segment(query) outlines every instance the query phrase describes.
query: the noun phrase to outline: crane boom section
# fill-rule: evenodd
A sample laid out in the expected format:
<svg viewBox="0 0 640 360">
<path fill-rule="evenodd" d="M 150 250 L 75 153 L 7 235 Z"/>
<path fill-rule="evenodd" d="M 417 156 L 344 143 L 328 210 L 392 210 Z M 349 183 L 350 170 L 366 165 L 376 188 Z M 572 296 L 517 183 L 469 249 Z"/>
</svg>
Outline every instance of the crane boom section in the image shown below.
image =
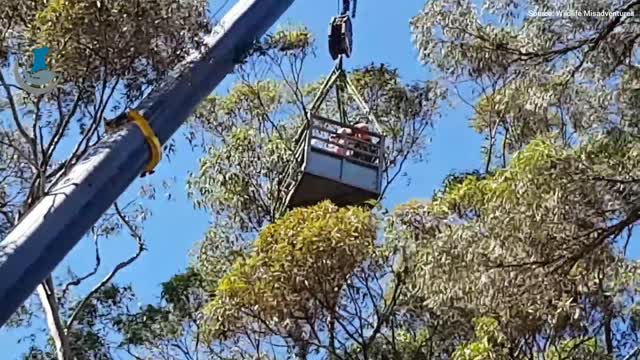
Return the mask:
<svg viewBox="0 0 640 360">
<path fill-rule="evenodd" d="M 153 159 L 146 132 L 151 130 L 161 145 L 167 142 L 194 110 L 233 69 L 241 56 L 246 53 L 250 46 L 272 26 L 295 0 L 239 0 L 206 39 L 206 49 L 192 54 L 157 88 L 150 93 L 132 112 L 141 116 L 146 122 L 143 127 L 128 123 L 102 140 L 60 180 L 48 192 L 21 220 L 0 244 L 0 326 L 4 325 L 7 320 L 64 258 L 101 216 L 145 169 L 147 164 Z"/>
</svg>

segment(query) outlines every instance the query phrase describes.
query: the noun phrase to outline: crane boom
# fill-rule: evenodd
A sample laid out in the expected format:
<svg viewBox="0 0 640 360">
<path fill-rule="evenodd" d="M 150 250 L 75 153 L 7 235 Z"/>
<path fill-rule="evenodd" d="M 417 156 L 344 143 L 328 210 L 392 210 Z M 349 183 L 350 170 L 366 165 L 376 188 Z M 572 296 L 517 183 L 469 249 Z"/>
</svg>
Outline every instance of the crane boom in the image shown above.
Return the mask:
<svg viewBox="0 0 640 360">
<path fill-rule="evenodd" d="M 120 130 L 106 137 L 98 144 L 59 181 L 48 192 L 21 220 L 0 244 L 0 328 L 45 278 L 49 275 L 101 216 L 145 169 L 146 165 L 152 158 L 147 134 L 130 122 Z M 185 60 L 186 70 L 169 76 L 164 83 L 143 100 L 134 111 L 146 120 L 160 145 L 166 143 L 190 115 L 198 104 L 232 71 L 240 56 L 281 17 L 294 0 L 239 0 L 206 39 L 207 49 L 193 54 Z"/>
</svg>

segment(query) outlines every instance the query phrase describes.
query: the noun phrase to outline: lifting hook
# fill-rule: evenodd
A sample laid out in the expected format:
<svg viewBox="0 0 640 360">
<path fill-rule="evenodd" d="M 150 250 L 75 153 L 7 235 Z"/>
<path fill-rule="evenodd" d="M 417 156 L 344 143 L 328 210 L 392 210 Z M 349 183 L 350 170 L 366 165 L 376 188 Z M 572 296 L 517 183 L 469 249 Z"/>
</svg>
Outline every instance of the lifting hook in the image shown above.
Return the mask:
<svg viewBox="0 0 640 360">
<path fill-rule="evenodd" d="M 351 0 L 342 0 L 342 9 L 339 15 L 332 18 L 329 31 L 329 51 L 332 58 L 334 60 L 343 55 L 347 57 L 351 56 L 353 44 L 352 33 L 352 27 L 351 18 L 352 17 L 355 18 L 357 0 L 353 0 L 353 5 L 351 17 L 349 15 L 348 16 Z"/>
</svg>

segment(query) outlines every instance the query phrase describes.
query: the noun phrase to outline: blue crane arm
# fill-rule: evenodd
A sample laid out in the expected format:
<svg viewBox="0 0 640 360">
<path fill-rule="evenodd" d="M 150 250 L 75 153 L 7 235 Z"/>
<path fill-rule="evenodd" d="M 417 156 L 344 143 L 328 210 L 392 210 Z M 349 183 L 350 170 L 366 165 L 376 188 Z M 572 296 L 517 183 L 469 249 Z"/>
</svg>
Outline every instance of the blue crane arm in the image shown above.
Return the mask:
<svg viewBox="0 0 640 360">
<path fill-rule="evenodd" d="M 102 215 L 143 171 L 152 156 L 147 140 L 140 128 L 130 124 L 105 138 L 97 145 L 28 212 L 0 244 L 0 326 L 4 325 L 10 317 L 56 267 Z M 294 0 L 239 0 L 206 39 L 207 47 L 204 51 L 191 54 L 167 80 L 144 99 L 135 110 L 145 118 L 161 144 L 165 144 L 192 113 L 197 105 L 232 71 L 240 56 L 281 17 Z"/>
</svg>

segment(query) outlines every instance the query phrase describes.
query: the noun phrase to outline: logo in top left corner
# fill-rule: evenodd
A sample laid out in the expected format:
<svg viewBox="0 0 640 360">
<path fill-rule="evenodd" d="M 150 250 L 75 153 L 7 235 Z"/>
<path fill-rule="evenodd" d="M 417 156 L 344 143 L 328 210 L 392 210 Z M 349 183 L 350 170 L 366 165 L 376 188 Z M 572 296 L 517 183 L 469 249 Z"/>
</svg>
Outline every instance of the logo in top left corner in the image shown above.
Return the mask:
<svg viewBox="0 0 640 360">
<path fill-rule="evenodd" d="M 56 74 L 48 69 L 46 61 L 46 58 L 49 52 L 49 47 L 42 47 L 32 50 L 33 56 L 33 63 L 31 69 L 20 71 L 17 63 L 14 67 L 14 74 L 16 83 L 26 91 L 34 95 L 42 95 L 52 92 L 57 83 Z"/>
</svg>

